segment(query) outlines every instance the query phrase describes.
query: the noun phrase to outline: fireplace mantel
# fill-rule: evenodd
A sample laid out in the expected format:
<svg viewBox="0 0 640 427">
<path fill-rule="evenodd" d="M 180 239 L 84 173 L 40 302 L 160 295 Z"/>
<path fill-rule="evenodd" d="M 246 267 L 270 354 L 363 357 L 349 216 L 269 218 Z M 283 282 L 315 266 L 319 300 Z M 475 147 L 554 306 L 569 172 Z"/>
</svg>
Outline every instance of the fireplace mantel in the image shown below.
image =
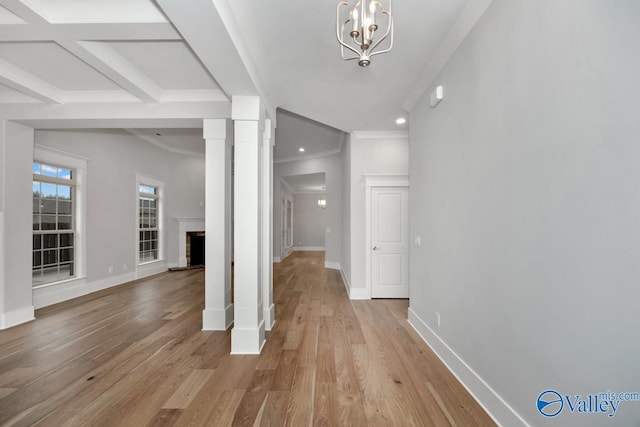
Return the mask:
<svg viewBox="0 0 640 427">
<path fill-rule="evenodd" d="M 203 218 L 178 217 L 174 219 L 178 222 L 179 227 L 178 232 L 179 251 L 178 258 L 178 267 L 187 267 L 186 246 L 186 234 L 189 232 L 200 232 L 205 230 L 205 219 Z"/>
</svg>

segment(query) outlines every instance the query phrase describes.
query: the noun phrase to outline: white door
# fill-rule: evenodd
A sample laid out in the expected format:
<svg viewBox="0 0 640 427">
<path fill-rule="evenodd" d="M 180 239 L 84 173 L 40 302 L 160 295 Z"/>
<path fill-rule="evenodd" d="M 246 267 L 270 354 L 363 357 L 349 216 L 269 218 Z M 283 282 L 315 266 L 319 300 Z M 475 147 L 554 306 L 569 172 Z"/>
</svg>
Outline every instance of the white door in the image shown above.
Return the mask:
<svg viewBox="0 0 640 427">
<path fill-rule="evenodd" d="M 371 194 L 371 249 L 371 260 L 372 298 L 409 298 L 408 265 L 409 254 L 408 199 L 408 188 L 402 187 L 373 187 Z"/>
</svg>

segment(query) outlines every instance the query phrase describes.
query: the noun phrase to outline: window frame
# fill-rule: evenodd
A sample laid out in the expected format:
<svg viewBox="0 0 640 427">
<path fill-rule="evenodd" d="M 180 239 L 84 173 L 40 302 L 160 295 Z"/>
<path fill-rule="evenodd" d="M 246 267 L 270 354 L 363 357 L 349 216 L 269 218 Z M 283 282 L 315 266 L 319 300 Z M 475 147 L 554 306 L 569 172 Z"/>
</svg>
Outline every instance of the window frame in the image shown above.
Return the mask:
<svg viewBox="0 0 640 427">
<path fill-rule="evenodd" d="M 164 189 L 165 185 L 163 181 L 147 175 L 136 173 L 136 180 L 135 193 L 136 197 L 135 202 L 136 209 L 135 214 L 136 227 L 135 250 L 137 267 L 164 261 L 164 249 L 165 245 L 163 231 L 164 233 Z M 156 188 L 158 192 L 154 195 L 147 195 L 156 199 L 156 228 L 152 229 L 144 228 L 140 228 L 140 198 L 148 193 L 140 193 L 140 186 L 146 186 Z M 141 260 L 140 239 L 140 231 L 152 231 L 154 230 L 157 232 L 157 258 L 152 260 Z"/>
<path fill-rule="evenodd" d="M 85 196 L 86 192 L 85 183 L 86 183 L 87 159 L 36 144 L 34 148 L 34 154 L 32 163 L 39 163 L 71 170 L 73 179 L 70 181 L 60 178 L 47 177 L 42 175 L 38 175 L 32 172 L 32 183 L 37 175 L 46 178 L 38 181 L 71 186 L 72 200 L 72 209 L 71 216 L 72 226 L 68 231 L 74 235 L 72 264 L 74 272 L 72 276 L 61 279 L 43 283 L 34 284 L 32 279 L 32 288 L 37 289 L 85 278 L 86 274 L 86 200 Z M 55 233 L 44 233 L 47 234 L 64 234 L 64 230 L 55 230 Z M 31 236 L 33 253 L 33 237 L 36 230 L 32 230 Z"/>
</svg>

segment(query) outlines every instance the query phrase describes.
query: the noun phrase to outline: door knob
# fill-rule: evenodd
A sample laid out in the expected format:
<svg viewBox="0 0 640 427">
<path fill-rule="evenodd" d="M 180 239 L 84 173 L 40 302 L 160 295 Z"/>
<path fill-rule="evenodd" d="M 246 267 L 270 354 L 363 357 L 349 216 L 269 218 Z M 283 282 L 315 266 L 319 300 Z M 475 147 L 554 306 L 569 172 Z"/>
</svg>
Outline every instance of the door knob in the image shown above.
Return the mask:
<svg viewBox="0 0 640 427">
<path fill-rule="evenodd" d="M 379 247 L 375 246 L 373 248 L 371 248 L 375 251 L 382 249 Z"/>
</svg>

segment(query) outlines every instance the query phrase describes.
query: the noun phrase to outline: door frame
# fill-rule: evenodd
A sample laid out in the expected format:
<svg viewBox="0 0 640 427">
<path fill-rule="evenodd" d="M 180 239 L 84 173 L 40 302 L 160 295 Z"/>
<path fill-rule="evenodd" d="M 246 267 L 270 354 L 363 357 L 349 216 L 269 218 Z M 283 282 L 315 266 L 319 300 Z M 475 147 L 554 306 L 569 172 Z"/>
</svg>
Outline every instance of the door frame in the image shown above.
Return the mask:
<svg viewBox="0 0 640 427">
<path fill-rule="evenodd" d="M 372 202 L 372 188 L 378 188 L 403 187 L 409 189 L 409 174 L 364 174 L 365 186 L 365 225 L 366 229 L 365 236 L 365 282 L 369 299 L 372 299 L 372 276 L 371 272 L 372 266 L 371 241 L 371 234 L 372 218 L 371 214 Z"/>
<path fill-rule="evenodd" d="M 293 217 L 294 203 L 293 199 L 287 195 L 282 195 L 281 214 L 281 260 L 283 260 L 292 252 L 293 244 Z M 288 235 L 285 235 L 286 229 L 285 225 L 287 220 L 289 220 L 289 226 Z M 287 209 L 290 204 L 290 210 L 288 213 L 288 219 L 287 216 Z M 287 246 L 288 240 L 291 240 L 291 244 Z"/>
</svg>

